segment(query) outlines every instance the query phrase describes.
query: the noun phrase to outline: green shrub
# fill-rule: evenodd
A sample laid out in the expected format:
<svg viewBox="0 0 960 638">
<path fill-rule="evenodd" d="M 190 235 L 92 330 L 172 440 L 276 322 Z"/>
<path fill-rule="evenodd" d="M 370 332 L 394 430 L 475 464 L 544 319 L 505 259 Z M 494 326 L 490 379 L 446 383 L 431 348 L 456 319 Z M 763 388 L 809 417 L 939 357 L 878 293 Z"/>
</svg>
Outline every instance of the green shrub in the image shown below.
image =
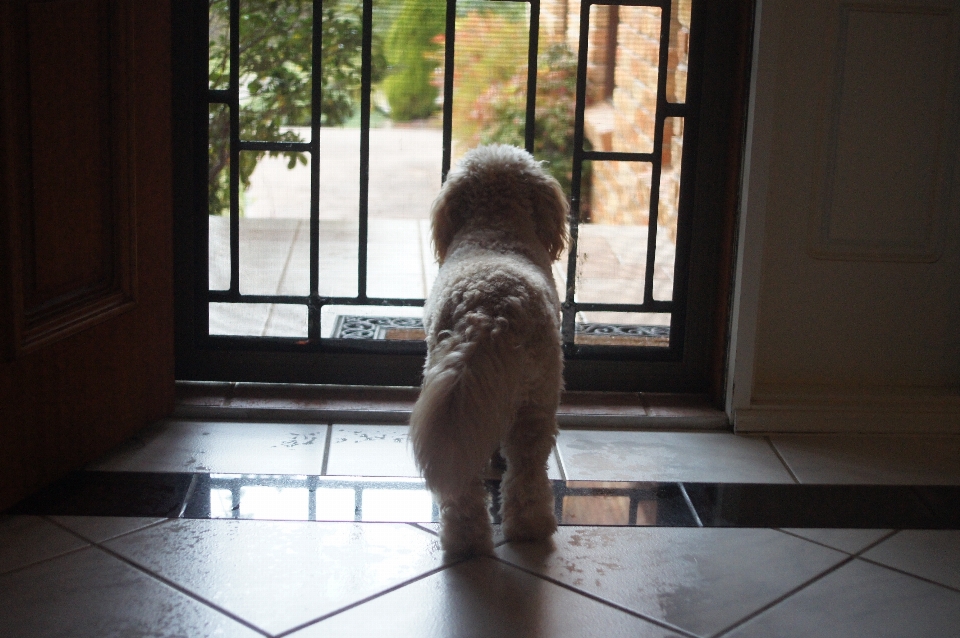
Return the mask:
<svg viewBox="0 0 960 638">
<path fill-rule="evenodd" d="M 435 112 L 438 89 L 433 82 L 434 74 L 440 63 L 437 53 L 441 46 L 437 39 L 445 30 L 445 0 L 404 0 L 396 17 L 387 34 L 385 45 L 385 54 L 387 66 L 383 89 L 390 107 L 391 118 L 396 121 L 405 121 L 427 118 Z"/>
<path fill-rule="evenodd" d="M 288 127 L 309 125 L 311 116 L 312 80 L 310 69 L 312 50 L 313 0 L 245 0 L 241 5 L 239 73 L 240 82 L 248 97 L 241 106 L 239 117 L 241 138 L 274 142 L 302 142 L 301 137 Z M 328 0 L 323 7 L 321 63 L 322 101 L 316 109 L 323 125 L 338 126 L 352 115 L 358 106 L 361 66 L 361 3 L 357 0 Z M 229 173 L 230 167 L 229 108 L 212 106 L 209 117 L 208 214 L 229 214 Z M 211 23 L 209 49 L 209 68 L 211 88 L 226 89 L 229 83 L 229 32 L 225 25 L 228 0 L 210 0 L 210 14 L 224 17 Z M 242 187 L 249 186 L 251 175 L 266 152 L 245 152 L 240 155 L 239 177 Z M 269 156 L 283 155 L 288 161 L 288 168 L 308 162 L 304 153 L 270 151 Z M 373 37 L 373 74 L 375 81 L 383 68 L 380 41 Z"/>
<path fill-rule="evenodd" d="M 564 44 L 554 44 L 541 51 L 538 62 L 538 79 L 533 152 L 537 159 L 544 160 L 549 171 L 560 183 L 566 193 L 570 193 L 572 177 L 572 160 L 574 144 L 575 99 L 577 60 L 573 53 Z M 473 131 L 470 138 L 461 140 L 469 146 L 486 143 L 505 143 L 521 147 L 525 146 L 525 133 L 527 86 L 526 67 L 504 81 L 491 83 L 472 103 L 463 109 L 465 118 L 471 120 L 471 126 L 460 129 Z M 581 189 L 581 216 L 587 217 L 586 204 L 589 200 L 586 192 L 589 188 L 589 175 L 585 175 Z"/>
</svg>

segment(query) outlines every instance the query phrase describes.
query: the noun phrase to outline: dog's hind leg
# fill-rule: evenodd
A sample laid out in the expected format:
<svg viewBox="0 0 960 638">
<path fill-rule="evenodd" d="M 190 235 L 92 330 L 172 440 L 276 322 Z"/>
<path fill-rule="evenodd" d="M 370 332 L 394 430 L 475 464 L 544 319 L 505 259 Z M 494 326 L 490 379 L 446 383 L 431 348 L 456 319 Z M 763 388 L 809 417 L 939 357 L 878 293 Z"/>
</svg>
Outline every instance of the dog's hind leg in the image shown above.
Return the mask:
<svg viewBox="0 0 960 638">
<path fill-rule="evenodd" d="M 441 525 L 440 538 L 443 549 L 449 554 L 455 556 L 481 555 L 493 553 L 492 532 L 486 502 L 487 492 L 479 475 L 463 492 L 455 495 L 447 494 L 440 494 Z"/>
<path fill-rule="evenodd" d="M 502 505 L 503 532 L 506 539 L 512 541 L 538 540 L 546 538 L 553 534 L 557 526 L 554 510 L 554 498 L 551 484 L 547 476 L 547 463 L 555 440 L 556 430 L 555 410 L 526 405 L 519 410 L 516 421 L 503 443 L 502 451 L 507 460 L 507 468 L 502 481 L 503 500 Z"/>
</svg>

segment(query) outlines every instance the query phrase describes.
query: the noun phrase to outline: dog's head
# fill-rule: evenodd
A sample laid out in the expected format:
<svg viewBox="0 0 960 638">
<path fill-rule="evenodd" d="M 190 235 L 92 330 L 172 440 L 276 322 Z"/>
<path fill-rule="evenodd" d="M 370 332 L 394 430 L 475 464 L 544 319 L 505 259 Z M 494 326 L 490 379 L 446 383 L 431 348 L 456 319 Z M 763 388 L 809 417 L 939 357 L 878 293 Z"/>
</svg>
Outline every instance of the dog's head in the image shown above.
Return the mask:
<svg viewBox="0 0 960 638">
<path fill-rule="evenodd" d="M 496 144 L 477 147 L 466 153 L 454 169 L 449 172 L 446 182 L 434 203 L 431 215 L 434 245 L 438 260 L 442 263 L 457 232 L 467 224 L 502 227 L 506 224 L 532 225 L 536 237 L 553 260 L 558 259 L 567 242 L 567 220 L 569 204 L 558 182 L 526 151 L 509 145 Z"/>
</svg>

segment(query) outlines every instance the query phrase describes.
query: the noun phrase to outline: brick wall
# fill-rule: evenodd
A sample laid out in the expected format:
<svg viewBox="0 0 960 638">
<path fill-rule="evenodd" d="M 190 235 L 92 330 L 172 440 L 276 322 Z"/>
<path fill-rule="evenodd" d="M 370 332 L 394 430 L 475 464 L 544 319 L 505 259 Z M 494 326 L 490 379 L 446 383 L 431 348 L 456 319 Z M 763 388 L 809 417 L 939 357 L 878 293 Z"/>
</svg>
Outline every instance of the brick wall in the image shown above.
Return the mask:
<svg viewBox="0 0 960 638">
<path fill-rule="evenodd" d="M 587 75 L 587 106 L 585 116 L 585 135 L 594 150 L 632 152 L 652 152 L 655 124 L 661 20 L 659 8 L 595 5 L 591 11 L 590 39 Z M 646 224 L 649 219 L 651 164 L 635 162 L 593 162 L 590 208 L 591 222 L 622 224 Z M 683 121 L 672 117 L 665 124 L 658 218 L 658 226 L 675 238 Z M 666 94 L 669 101 L 681 102 L 685 99 L 686 65 L 689 37 L 690 0 L 675 0 L 671 17 Z M 545 19 L 544 38 L 552 43 L 562 39 L 576 52 L 579 33 L 580 0 L 542 0 L 541 11 Z"/>
</svg>

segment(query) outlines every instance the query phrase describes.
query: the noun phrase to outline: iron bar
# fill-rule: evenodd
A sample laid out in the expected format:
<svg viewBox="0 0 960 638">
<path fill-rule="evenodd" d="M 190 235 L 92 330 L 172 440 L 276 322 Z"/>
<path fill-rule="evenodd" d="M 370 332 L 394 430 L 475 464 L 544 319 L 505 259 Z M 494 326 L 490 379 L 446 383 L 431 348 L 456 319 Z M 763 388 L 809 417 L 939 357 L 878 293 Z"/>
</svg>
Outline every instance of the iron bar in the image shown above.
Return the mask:
<svg viewBox="0 0 960 638">
<path fill-rule="evenodd" d="M 669 58 L 670 6 L 668 2 L 661 10 L 661 25 L 658 67 L 657 100 L 655 120 L 653 160 L 650 189 L 646 263 L 644 279 L 644 303 L 651 303 L 653 299 L 653 283 L 656 257 L 659 208 L 659 196 L 663 157 L 663 138 L 665 118 L 667 67 Z"/>
<path fill-rule="evenodd" d="M 655 153 L 637 153 L 623 152 L 601 151 L 591 151 L 585 150 L 581 152 L 584 161 L 592 160 L 593 161 L 621 161 L 644 162 L 655 162 Z"/>
<path fill-rule="evenodd" d="M 679 103 L 665 101 L 662 106 L 663 106 L 664 117 L 685 117 L 688 115 L 690 110 L 687 102 Z"/>
<path fill-rule="evenodd" d="M 370 116 L 372 81 L 372 0 L 364 0 L 362 18 L 361 63 L 360 148 L 360 174 L 358 246 L 358 299 L 363 300 L 367 294 L 369 187 Z"/>
<path fill-rule="evenodd" d="M 571 208 L 569 222 L 570 243 L 568 249 L 568 257 L 566 287 L 566 295 L 562 308 L 561 332 L 564 344 L 572 346 L 574 342 L 577 305 L 575 300 L 576 286 L 579 220 L 582 173 L 584 158 L 583 146 L 588 50 L 590 2 L 584 0 L 581 5 L 580 28 L 576 85 L 575 112 L 571 191 Z"/>
<path fill-rule="evenodd" d="M 315 151 L 315 144 L 313 141 L 309 142 L 288 142 L 266 141 L 239 140 L 239 147 L 241 151 L 268 152 L 296 152 L 311 153 Z"/>
<path fill-rule="evenodd" d="M 692 115 L 697 95 L 689 91 L 686 103 L 671 103 L 666 100 L 667 67 L 669 55 L 671 0 L 624 0 L 609 2 L 584 1 L 580 8 L 580 41 L 577 66 L 571 194 L 570 239 L 561 332 L 567 352 L 596 350 L 591 346 L 574 347 L 577 312 L 671 313 L 671 351 L 681 333 L 676 324 L 683 310 L 683 268 L 690 251 L 679 243 L 688 243 L 685 215 L 681 212 L 681 234 L 678 242 L 674 293 L 671 301 L 653 300 L 653 279 L 658 228 L 659 190 L 662 170 L 666 118 Z M 370 127 L 371 112 L 373 0 L 363 0 L 361 49 L 359 217 L 358 242 L 358 294 L 352 298 L 319 295 L 319 266 L 320 148 L 322 89 L 322 0 L 314 1 L 311 138 L 309 142 L 273 142 L 241 140 L 239 103 L 240 0 L 229 0 L 230 48 L 229 86 L 225 89 L 204 88 L 207 104 L 226 104 L 230 118 L 230 289 L 207 292 L 205 302 L 304 305 L 308 307 L 308 341 L 320 342 L 320 310 L 327 305 L 398 307 L 422 307 L 424 299 L 367 298 L 369 219 Z M 594 151 L 584 150 L 590 6 L 605 5 L 661 7 L 661 15 L 656 112 L 653 151 L 649 153 Z M 310 153 L 310 290 L 308 295 L 249 295 L 240 293 L 239 245 L 240 151 L 264 153 Z M 652 167 L 643 303 L 584 303 L 576 301 L 579 229 L 584 161 L 649 162 Z M 456 0 L 446 1 L 441 181 L 445 180 L 451 166 L 456 28 Z M 533 153 L 536 136 L 536 103 L 540 8 L 540 0 L 527 0 L 530 5 L 527 62 L 527 88 L 524 141 L 527 150 Z M 684 174 L 691 172 L 692 153 L 683 153 Z M 681 187 L 682 209 L 691 195 L 688 182 Z M 304 344 L 301 340 L 270 338 L 268 342 Z M 216 335 L 217 339 L 236 337 Z"/>
<path fill-rule="evenodd" d="M 311 155 L 310 180 L 309 275 L 309 294 L 312 301 L 317 296 L 319 288 L 319 225 L 320 173 L 321 166 L 320 155 L 321 109 L 323 96 L 322 77 L 323 70 L 322 55 L 323 46 L 322 27 L 323 14 L 321 1 L 315 0 L 313 4 L 312 24 L 311 73 L 311 138 L 309 144 Z M 315 303 L 309 303 L 307 307 L 308 338 L 312 340 L 320 339 L 321 331 L 321 315 Z"/>
<path fill-rule="evenodd" d="M 525 127 L 525 148 L 529 153 L 534 154 L 536 119 L 536 98 L 538 63 L 539 31 L 540 0 L 530 0 L 529 36 L 528 55 L 527 84 Z"/>
<path fill-rule="evenodd" d="M 231 104 L 231 93 L 229 89 L 208 89 L 207 94 L 207 101 L 210 103 L 214 103 Z M 209 50 L 207 55 L 209 56 Z"/>
<path fill-rule="evenodd" d="M 660 301 L 652 300 L 638 304 L 606 303 L 592 303 L 578 302 L 576 305 L 578 311 L 628 312 L 633 313 L 643 312 L 660 313 L 665 313 L 672 312 L 675 307 L 673 301 Z"/>
<path fill-rule="evenodd" d="M 424 300 L 419 298 L 368 298 L 361 300 L 354 297 L 342 297 L 290 295 L 235 294 L 228 291 L 210 291 L 208 295 L 211 302 L 232 303 L 308 304 L 312 301 L 325 305 L 368 306 L 401 307 L 418 307 L 423 305 Z M 604 303 L 577 303 L 577 309 L 586 311 L 670 313 L 675 309 L 675 303 L 671 301 L 654 301 L 638 304 Z"/>
<path fill-rule="evenodd" d="M 230 180 L 229 185 L 230 195 L 230 291 L 239 294 L 239 196 L 240 174 L 239 93 L 239 12 L 240 0 L 230 0 L 229 8 L 230 32 L 230 66 L 228 90 L 230 94 Z"/>
<path fill-rule="evenodd" d="M 315 295 L 275 295 L 253 294 L 238 294 L 227 291 L 209 291 L 208 296 L 210 302 L 233 303 L 303 304 L 335 305 L 376 306 L 417 307 L 422 306 L 425 301 L 421 298 L 370 298 L 360 299 L 356 297 L 338 297 Z"/>
<path fill-rule="evenodd" d="M 452 131 L 454 84 L 456 14 L 456 0 L 447 0 L 446 5 L 443 100 L 441 183 L 445 182 L 451 163 Z"/>
</svg>

